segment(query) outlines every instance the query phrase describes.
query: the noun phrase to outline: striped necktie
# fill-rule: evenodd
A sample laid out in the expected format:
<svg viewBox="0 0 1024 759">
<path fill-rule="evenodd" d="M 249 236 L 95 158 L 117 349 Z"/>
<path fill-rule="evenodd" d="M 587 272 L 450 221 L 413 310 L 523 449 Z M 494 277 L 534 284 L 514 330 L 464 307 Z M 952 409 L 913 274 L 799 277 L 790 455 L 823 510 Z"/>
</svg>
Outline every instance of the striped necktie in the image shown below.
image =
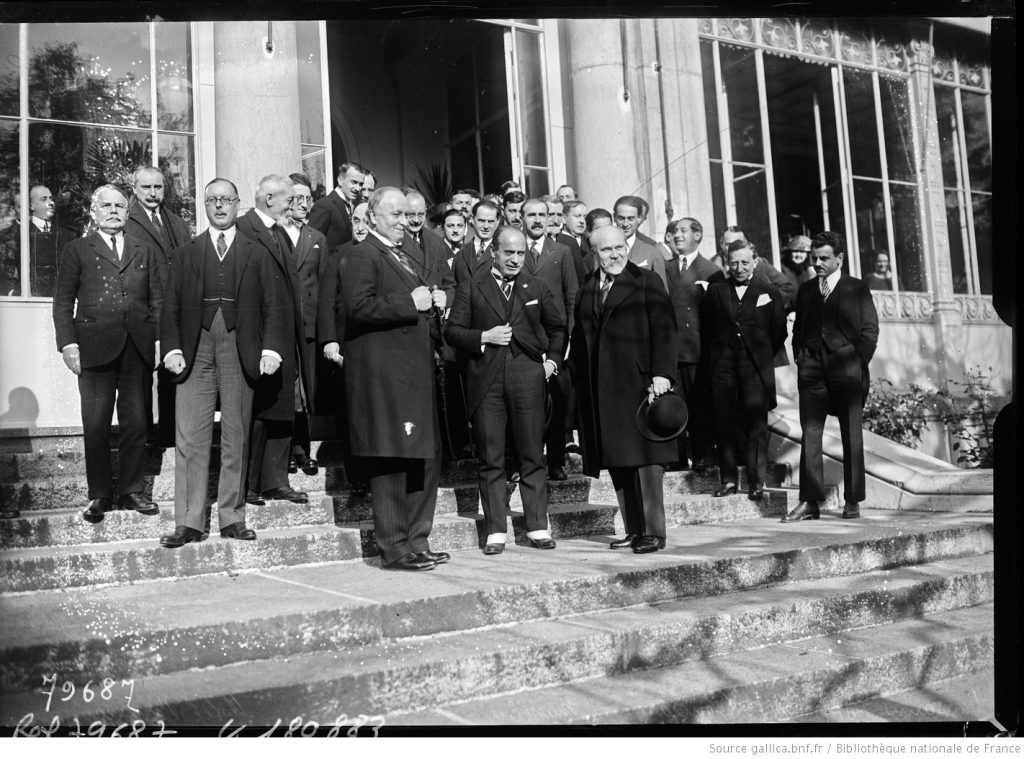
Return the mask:
<svg viewBox="0 0 1024 759">
<path fill-rule="evenodd" d="M 831 291 L 827 278 L 820 278 L 820 290 L 822 297 L 823 301 L 827 301 Z"/>
</svg>

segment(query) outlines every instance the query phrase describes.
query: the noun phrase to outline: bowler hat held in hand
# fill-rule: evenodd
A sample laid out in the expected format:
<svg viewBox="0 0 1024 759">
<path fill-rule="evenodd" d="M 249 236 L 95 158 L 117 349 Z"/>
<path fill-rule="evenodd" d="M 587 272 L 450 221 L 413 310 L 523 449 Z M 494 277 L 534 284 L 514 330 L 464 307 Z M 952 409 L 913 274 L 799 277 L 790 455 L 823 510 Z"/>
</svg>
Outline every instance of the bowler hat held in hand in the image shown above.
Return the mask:
<svg viewBox="0 0 1024 759">
<path fill-rule="evenodd" d="M 636 422 L 641 435 L 649 440 L 656 442 L 664 442 L 678 437 L 684 430 L 688 421 L 688 410 L 684 401 L 674 390 L 670 390 L 649 403 L 646 393 L 638 408 L 636 414 Z"/>
</svg>

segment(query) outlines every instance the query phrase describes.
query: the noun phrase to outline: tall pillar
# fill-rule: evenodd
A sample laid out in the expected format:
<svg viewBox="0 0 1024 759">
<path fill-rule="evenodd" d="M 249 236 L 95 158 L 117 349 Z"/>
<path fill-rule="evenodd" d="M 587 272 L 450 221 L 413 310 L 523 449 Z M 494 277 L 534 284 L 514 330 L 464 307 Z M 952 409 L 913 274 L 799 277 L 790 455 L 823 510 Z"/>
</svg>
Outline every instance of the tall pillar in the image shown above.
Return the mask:
<svg viewBox="0 0 1024 759">
<path fill-rule="evenodd" d="M 923 222 L 922 234 L 932 301 L 932 324 L 935 331 L 936 361 L 936 373 L 933 379 L 937 387 L 943 387 L 948 379 L 961 379 L 965 373 L 965 358 L 960 348 L 965 340 L 963 318 L 954 295 L 950 248 L 949 244 L 937 114 L 932 87 L 932 48 L 927 42 L 913 40 L 911 47 L 912 96 L 916 100 L 917 140 L 921 156 L 923 195 L 921 199 Z"/>
<path fill-rule="evenodd" d="M 572 89 L 573 131 L 577 192 L 590 208 L 603 207 L 610 210 L 617 196 L 636 192 L 647 179 L 641 173 L 646 162 L 644 152 L 637 145 L 639 135 L 635 125 L 638 109 L 636 88 L 628 69 L 624 78 L 620 23 L 618 19 L 574 19 L 565 21 Z M 646 118 L 642 106 L 639 110 L 640 117 Z"/>
<path fill-rule="evenodd" d="M 274 50 L 269 54 L 265 48 L 269 22 L 233 21 L 215 23 L 216 161 L 218 175 L 234 182 L 239 190 L 241 212 L 252 206 L 255 188 L 260 178 L 271 173 L 287 175 L 301 169 L 301 144 L 295 23 L 274 21 L 272 28 Z"/>
</svg>

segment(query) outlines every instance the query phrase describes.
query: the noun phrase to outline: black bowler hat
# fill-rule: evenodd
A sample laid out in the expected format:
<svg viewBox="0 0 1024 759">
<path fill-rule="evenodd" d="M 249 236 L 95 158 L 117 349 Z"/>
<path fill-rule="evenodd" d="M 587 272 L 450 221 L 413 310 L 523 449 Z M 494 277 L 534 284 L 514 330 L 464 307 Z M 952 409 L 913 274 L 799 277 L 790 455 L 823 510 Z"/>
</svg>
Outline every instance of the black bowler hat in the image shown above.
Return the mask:
<svg viewBox="0 0 1024 759">
<path fill-rule="evenodd" d="M 656 442 L 663 442 L 671 440 L 682 434 L 688 422 L 688 410 L 684 401 L 672 389 L 661 396 L 655 398 L 653 403 L 648 404 L 648 398 L 646 394 L 638 407 L 636 414 L 636 422 L 641 435 L 649 440 Z"/>
</svg>

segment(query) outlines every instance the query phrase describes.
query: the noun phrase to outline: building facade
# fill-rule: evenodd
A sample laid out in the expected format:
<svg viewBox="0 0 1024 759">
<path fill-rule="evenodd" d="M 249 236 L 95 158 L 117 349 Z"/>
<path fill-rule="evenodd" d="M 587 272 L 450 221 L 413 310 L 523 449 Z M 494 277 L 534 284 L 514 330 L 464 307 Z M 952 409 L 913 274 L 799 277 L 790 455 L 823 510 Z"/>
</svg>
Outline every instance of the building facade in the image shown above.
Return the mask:
<svg viewBox="0 0 1024 759">
<path fill-rule="evenodd" d="M 136 164 L 158 165 L 168 180 L 168 205 L 201 232 L 206 223 L 198 198 L 206 181 L 220 175 L 237 183 L 245 210 L 261 175 L 304 170 L 323 193 L 333 188 L 334 167 L 350 158 L 375 170 L 379 184 L 416 185 L 435 203 L 462 186 L 490 192 L 512 177 L 537 196 L 568 182 L 590 206 L 609 206 L 619 194 L 639 194 L 651 204 L 644 232 L 659 239 L 669 219 L 692 215 L 704 225 L 706 255 L 725 226 L 738 225 L 777 266 L 788 237 L 832 228 L 849 241 L 849 273 L 863 277 L 883 252 L 891 263 L 890 289 L 874 292 L 883 328 L 872 372 L 900 387 L 912 382 L 937 388 L 974 368 L 989 369 L 997 392 L 1010 392 L 1012 334 L 993 309 L 992 100 L 988 32 L 979 20 L 663 18 L 649 19 L 148 22 L 105 24 L 0 24 L 0 322 L 0 427 L 79 425 L 77 390 L 53 343 L 50 298 L 29 241 L 30 209 L 19 189 L 44 184 L 57 200 L 57 223 L 79 235 L 88 223 L 87 202 L 92 189 L 106 180 L 127 185 Z M 795 394 L 795 372 L 779 370 L 780 392 Z"/>
</svg>

